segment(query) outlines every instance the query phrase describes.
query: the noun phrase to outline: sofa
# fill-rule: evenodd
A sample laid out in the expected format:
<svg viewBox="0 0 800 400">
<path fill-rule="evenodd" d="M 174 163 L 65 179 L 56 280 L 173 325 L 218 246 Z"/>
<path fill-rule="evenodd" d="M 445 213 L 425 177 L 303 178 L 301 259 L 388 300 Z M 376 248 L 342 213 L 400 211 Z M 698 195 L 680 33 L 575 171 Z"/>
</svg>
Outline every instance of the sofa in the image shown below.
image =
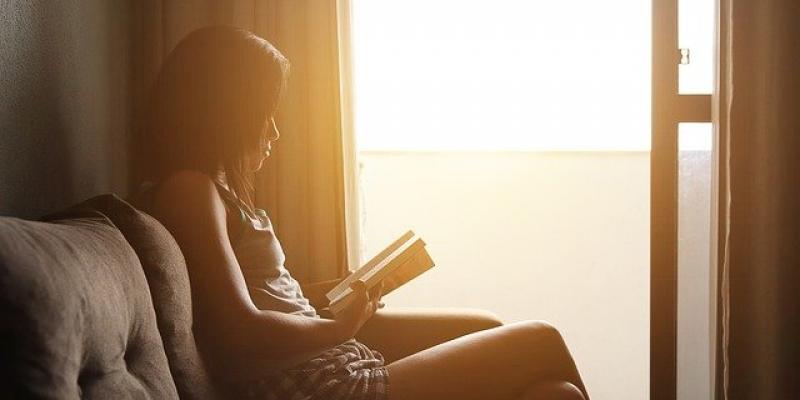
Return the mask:
<svg viewBox="0 0 800 400">
<path fill-rule="evenodd" d="M 0 399 L 74 399 L 222 399 L 231 398 L 228 389 L 219 383 L 193 331 L 192 297 L 186 265 L 176 241 L 158 221 L 115 195 L 106 193 L 33 221 L 0 216 Z M 420 310 L 387 308 L 376 314 L 359 333 L 358 339 L 383 352 L 389 362 L 423 349 L 468 333 L 501 325 L 493 314 L 477 310 Z"/>
</svg>

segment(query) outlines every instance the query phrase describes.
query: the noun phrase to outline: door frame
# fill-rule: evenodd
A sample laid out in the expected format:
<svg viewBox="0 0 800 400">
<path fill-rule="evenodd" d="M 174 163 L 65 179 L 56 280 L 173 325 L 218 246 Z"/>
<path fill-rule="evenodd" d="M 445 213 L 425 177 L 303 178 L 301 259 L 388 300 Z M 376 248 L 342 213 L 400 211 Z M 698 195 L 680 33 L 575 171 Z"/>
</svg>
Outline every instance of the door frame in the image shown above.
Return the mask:
<svg viewBox="0 0 800 400">
<path fill-rule="evenodd" d="M 651 263 L 650 292 L 650 400 L 677 400 L 677 337 L 678 237 L 678 127 L 681 122 L 712 122 L 712 94 L 679 95 L 678 68 L 681 57 L 678 41 L 678 0 L 652 0 L 652 92 L 651 115 L 652 133 L 651 156 L 650 259 Z"/>
</svg>

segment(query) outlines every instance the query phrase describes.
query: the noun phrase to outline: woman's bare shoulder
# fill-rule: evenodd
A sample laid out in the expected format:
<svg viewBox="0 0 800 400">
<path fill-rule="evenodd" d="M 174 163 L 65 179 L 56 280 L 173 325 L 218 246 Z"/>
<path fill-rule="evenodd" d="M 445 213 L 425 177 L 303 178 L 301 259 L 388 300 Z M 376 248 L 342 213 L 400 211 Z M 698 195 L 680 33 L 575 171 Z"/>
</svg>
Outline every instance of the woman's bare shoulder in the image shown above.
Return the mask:
<svg viewBox="0 0 800 400">
<path fill-rule="evenodd" d="M 224 206 L 213 180 L 207 175 L 201 172 L 192 170 L 180 170 L 165 178 L 159 185 L 153 197 L 153 210 L 162 217 L 177 222 L 182 220 L 199 222 L 212 217 L 217 220 L 224 221 L 225 215 Z"/>
<path fill-rule="evenodd" d="M 225 321 L 229 324 L 242 322 L 227 318 L 233 315 L 240 319 L 252 312 L 254 307 L 248 293 L 247 286 L 230 243 L 226 225 L 226 210 L 214 183 L 208 175 L 195 171 L 178 171 L 159 183 L 160 187 L 154 196 L 157 212 L 155 216 L 168 230 L 176 240 L 186 260 L 187 270 L 191 279 L 192 290 L 202 294 L 203 301 L 198 305 L 201 314 L 211 312 L 215 321 Z"/>
<path fill-rule="evenodd" d="M 163 180 L 159 185 L 159 192 L 175 195 L 179 195 L 183 192 L 187 192 L 191 194 L 198 194 L 206 192 L 216 192 L 215 186 L 213 180 L 208 175 L 199 171 L 186 169 L 174 172 Z"/>
</svg>

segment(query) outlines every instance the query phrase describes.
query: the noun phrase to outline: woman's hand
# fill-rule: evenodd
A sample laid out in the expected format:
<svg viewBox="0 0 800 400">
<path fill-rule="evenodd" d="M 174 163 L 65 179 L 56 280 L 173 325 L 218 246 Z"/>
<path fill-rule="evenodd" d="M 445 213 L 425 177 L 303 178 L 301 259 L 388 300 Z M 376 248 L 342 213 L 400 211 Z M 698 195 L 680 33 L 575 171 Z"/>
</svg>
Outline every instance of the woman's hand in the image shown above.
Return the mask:
<svg viewBox="0 0 800 400">
<path fill-rule="evenodd" d="M 357 280 L 351 285 L 353 299 L 347 307 L 333 318 L 341 330 L 342 335 L 347 339 L 354 337 L 364 324 L 373 316 L 376 311 L 382 304 L 380 300 L 382 295 L 383 287 L 382 282 L 368 291 L 364 282 Z"/>
<path fill-rule="evenodd" d="M 329 301 L 326 296 L 328 292 L 341 282 L 345 278 L 341 278 L 306 284 L 302 284 L 301 287 L 303 294 L 309 301 L 313 307 L 319 310 L 329 306 Z"/>
</svg>

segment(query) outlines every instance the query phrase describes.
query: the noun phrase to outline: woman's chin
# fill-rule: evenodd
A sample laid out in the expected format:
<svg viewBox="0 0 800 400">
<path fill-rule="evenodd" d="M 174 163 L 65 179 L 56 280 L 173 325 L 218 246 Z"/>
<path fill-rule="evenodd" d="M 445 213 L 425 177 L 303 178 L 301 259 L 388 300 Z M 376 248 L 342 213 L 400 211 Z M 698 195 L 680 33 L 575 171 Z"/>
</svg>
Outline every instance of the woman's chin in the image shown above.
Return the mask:
<svg viewBox="0 0 800 400">
<path fill-rule="evenodd" d="M 263 157 L 259 163 L 252 166 L 254 168 L 251 168 L 252 172 L 257 172 L 263 168 L 265 162 L 269 155 L 267 153 L 267 156 Z"/>
<path fill-rule="evenodd" d="M 254 173 L 257 172 L 263 168 L 263 160 L 262 162 L 250 166 L 250 171 Z"/>
</svg>

